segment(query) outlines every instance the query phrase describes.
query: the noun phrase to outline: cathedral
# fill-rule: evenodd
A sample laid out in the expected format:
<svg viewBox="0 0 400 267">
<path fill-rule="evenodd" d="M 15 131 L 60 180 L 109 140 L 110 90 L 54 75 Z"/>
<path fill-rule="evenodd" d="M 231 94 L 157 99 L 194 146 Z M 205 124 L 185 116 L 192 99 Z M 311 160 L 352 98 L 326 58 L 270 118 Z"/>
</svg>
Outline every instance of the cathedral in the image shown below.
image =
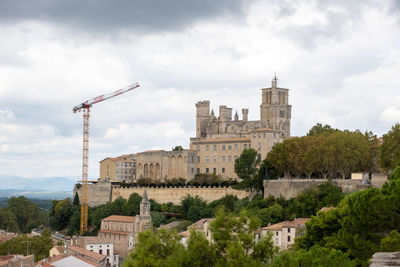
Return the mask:
<svg viewBox="0 0 400 267">
<path fill-rule="evenodd" d="M 258 152 L 258 158 L 262 161 L 276 143 L 282 142 L 286 138 L 290 137 L 291 107 L 289 103 L 289 89 L 278 87 L 278 80 L 275 75 L 271 82 L 271 86 L 261 89 L 260 119 L 252 121 L 248 120 L 249 108 L 243 108 L 241 119 L 236 112 L 232 118 L 232 109 L 224 105 L 219 106 L 218 117 L 210 107 L 210 100 L 196 102 L 196 136 L 190 139 L 190 148 L 177 151 L 151 150 L 138 153 L 132 157 L 135 162 L 134 179 L 149 178 L 162 181 L 177 178 L 183 178 L 189 181 L 197 174 L 203 173 L 208 174 L 214 173 L 226 179 L 232 178 L 236 180 L 237 176 L 234 170 L 234 162 L 240 156 L 244 149 L 253 148 Z M 104 177 L 104 173 L 109 173 L 102 164 L 103 160 L 100 164 L 100 180 L 116 181 L 115 176 Z"/>
</svg>

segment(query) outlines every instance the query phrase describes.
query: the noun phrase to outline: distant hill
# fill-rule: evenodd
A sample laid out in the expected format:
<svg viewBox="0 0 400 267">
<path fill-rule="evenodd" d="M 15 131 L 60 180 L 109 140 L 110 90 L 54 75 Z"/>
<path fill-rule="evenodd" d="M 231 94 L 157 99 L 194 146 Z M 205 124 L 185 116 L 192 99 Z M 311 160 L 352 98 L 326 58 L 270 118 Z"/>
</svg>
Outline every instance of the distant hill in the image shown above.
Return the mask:
<svg viewBox="0 0 400 267">
<path fill-rule="evenodd" d="M 35 178 L 28 178 L 17 176 L 10 176 L 0 175 L 0 190 L 10 189 L 17 190 L 21 190 L 34 191 L 38 190 L 43 191 L 72 191 L 75 183 L 77 183 L 77 179 L 68 178 L 64 177 L 57 177 Z"/>
<path fill-rule="evenodd" d="M 20 196 L 22 195 L 28 198 L 47 199 L 63 199 L 67 197 L 72 197 L 72 193 L 74 185 L 78 179 L 74 179 L 63 177 L 30 178 L 28 178 L 17 176 L 10 176 L 0 175 L 0 197 L 4 197 L 8 198 L 14 196 Z"/>
</svg>

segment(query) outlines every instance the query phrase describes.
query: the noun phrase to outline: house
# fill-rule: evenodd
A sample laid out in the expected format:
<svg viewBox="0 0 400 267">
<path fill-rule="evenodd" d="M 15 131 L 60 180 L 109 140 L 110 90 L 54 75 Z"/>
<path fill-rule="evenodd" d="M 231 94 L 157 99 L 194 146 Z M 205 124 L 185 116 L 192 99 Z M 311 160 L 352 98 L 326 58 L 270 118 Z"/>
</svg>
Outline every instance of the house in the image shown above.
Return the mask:
<svg viewBox="0 0 400 267">
<path fill-rule="evenodd" d="M 31 255 L 24 256 L 22 255 L 12 255 L 0 256 L 0 267 L 7 267 L 12 266 L 10 267 L 19 266 L 34 266 L 34 256 L 33 254 Z"/>
<path fill-rule="evenodd" d="M 215 218 L 204 218 L 199 220 L 193 224 L 187 227 L 187 238 L 189 238 L 190 234 L 190 230 L 194 230 L 203 232 L 207 240 L 210 242 L 212 241 L 212 236 L 211 232 L 209 228 L 211 222 L 215 220 Z"/>
<path fill-rule="evenodd" d="M 309 218 L 298 218 L 291 221 L 285 221 L 272 225 L 267 226 L 260 229 L 256 232 L 256 235 L 259 234 L 259 238 L 263 237 L 267 235 L 267 233 L 271 233 L 272 235 L 273 244 L 281 249 L 287 249 L 294 244 L 295 238 L 304 234 L 305 230 L 305 223 L 311 219 Z"/>
<path fill-rule="evenodd" d="M 114 249 L 114 245 L 112 242 L 108 241 L 104 238 L 99 237 L 95 236 L 80 236 L 77 241 L 78 246 L 80 247 L 99 254 L 106 255 L 106 262 L 107 266 L 119 267 L 119 253 L 115 250 Z"/>
</svg>

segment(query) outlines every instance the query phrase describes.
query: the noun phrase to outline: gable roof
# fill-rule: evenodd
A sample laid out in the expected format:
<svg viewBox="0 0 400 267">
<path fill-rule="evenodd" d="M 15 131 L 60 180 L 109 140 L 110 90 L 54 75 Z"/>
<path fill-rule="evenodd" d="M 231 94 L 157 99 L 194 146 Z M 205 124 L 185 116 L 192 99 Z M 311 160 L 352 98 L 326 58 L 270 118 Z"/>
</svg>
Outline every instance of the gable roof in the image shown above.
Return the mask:
<svg viewBox="0 0 400 267">
<path fill-rule="evenodd" d="M 135 222 L 135 217 L 133 216 L 129 216 L 115 215 L 111 215 L 103 219 L 103 221 L 111 221 L 126 222 L 131 223 Z"/>
<path fill-rule="evenodd" d="M 100 261 L 104 260 L 106 257 L 106 255 L 104 255 L 97 253 L 91 251 L 77 246 L 70 246 L 67 248 L 73 251 L 84 255 L 95 260 Z"/>
<path fill-rule="evenodd" d="M 210 222 L 216 219 L 214 218 L 205 218 L 198 220 L 198 221 L 191 225 L 187 227 L 188 229 L 203 230 L 204 222 L 205 224 L 208 220 Z"/>
<path fill-rule="evenodd" d="M 261 228 L 263 230 L 281 231 L 283 227 L 284 228 L 291 228 L 304 227 L 306 222 L 310 220 L 310 218 L 298 218 L 291 221 L 285 221 L 272 225 Z"/>
</svg>

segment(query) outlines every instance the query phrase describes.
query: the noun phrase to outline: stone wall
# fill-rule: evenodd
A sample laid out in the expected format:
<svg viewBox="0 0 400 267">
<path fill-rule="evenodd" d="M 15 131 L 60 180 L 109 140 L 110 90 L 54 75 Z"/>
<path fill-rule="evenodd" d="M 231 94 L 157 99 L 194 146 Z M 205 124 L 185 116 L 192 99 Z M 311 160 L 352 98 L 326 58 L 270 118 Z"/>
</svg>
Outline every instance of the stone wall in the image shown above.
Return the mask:
<svg viewBox="0 0 400 267">
<path fill-rule="evenodd" d="M 210 188 L 202 187 L 180 187 L 160 188 L 138 187 L 130 188 L 126 188 L 114 187 L 112 191 L 112 202 L 119 197 L 124 197 L 122 198 L 128 199 L 131 194 L 136 193 L 142 196 L 145 189 L 147 190 L 147 194 L 149 199 L 153 199 L 159 203 L 166 203 L 171 202 L 175 204 L 180 204 L 182 198 L 188 195 L 194 196 L 197 195 L 206 201 L 209 202 L 219 199 L 227 195 L 232 195 L 236 196 L 240 199 L 244 198 L 249 196 L 249 193 L 245 191 L 232 189 L 231 187 Z"/>
<path fill-rule="evenodd" d="M 285 199 L 289 199 L 295 197 L 299 194 L 305 190 L 309 188 L 317 188 L 319 185 L 328 181 L 327 179 L 282 179 L 278 180 L 268 180 L 264 181 L 264 196 L 265 198 L 271 195 L 275 197 L 283 196 Z M 362 184 L 360 180 L 340 179 L 333 179 L 332 182 L 335 185 L 341 187 L 344 193 L 348 193 L 369 188 L 371 186 L 366 184 Z"/>
<path fill-rule="evenodd" d="M 110 182 L 104 181 L 105 182 L 101 182 L 94 184 L 88 184 L 88 205 L 91 207 L 102 205 L 107 203 L 110 202 L 112 193 L 112 187 Z M 74 197 L 77 192 L 80 200 L 81 200 L 81 186 L 78 190 L 75 185 L 73 195 Z"/>
</svg>

